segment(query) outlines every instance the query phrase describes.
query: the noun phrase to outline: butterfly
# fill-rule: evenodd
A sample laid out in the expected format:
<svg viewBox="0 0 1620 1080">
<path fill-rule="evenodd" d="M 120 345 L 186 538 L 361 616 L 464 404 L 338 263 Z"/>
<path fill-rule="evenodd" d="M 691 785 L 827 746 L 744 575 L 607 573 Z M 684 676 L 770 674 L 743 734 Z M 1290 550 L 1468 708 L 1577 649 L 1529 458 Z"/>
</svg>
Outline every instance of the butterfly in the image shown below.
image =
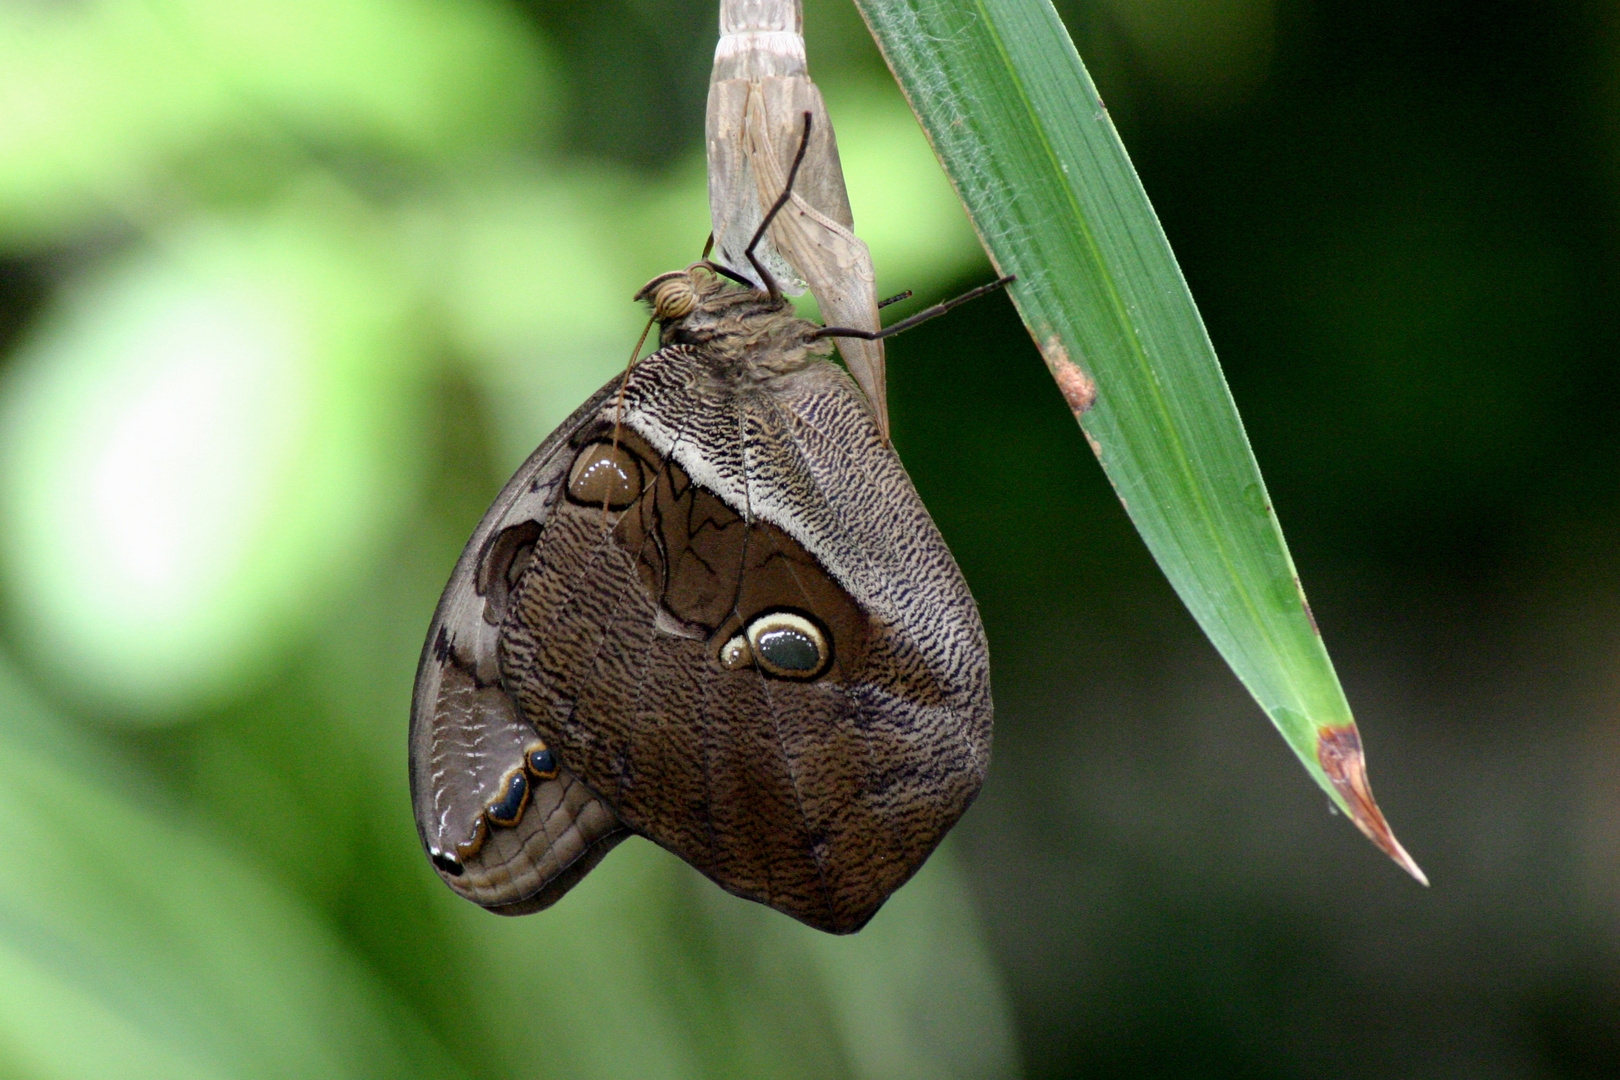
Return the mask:
<svg viewBox="0 0 1620 1080">
<path fill-rule="evenodd" d="M 410 735 L 410 779 L 418 831 L 434 866 L 453 891 L 497 913 L 520 914 L 550 906 L 630 833 L 652 839 L 728 890 L 834 934 L 857 931 L 918 868 L 976 796 L 989 765 L 992 713 L 987 643 L 970 590 L 861 391 L 828 357 L 831 336 L 863 331 L 818 326 L 798 317 L 779 293 L 733 282 L 719 265 L 705 262 L 655 278 L 638 293 L 659 328 L 659 348 L 603 387 L 547 438 L 502 490 L 465 547 L 430 625 L 416 680 Z M 891 327 L 888 333 L 986 290 L 980 289 Z"/>
</svg>

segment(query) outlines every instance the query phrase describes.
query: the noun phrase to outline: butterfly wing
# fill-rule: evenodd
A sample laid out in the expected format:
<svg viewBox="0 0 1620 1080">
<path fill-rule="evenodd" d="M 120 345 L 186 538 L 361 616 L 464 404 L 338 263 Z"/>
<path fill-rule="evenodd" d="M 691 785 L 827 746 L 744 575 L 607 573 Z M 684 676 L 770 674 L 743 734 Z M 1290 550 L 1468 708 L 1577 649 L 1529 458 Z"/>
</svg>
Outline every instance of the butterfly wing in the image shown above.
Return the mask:
<svg viewBox="0 0 1620 1080">
<path fill-rule="evenodd" d="M 502 681 L 557 756 L 631 828 L 673 851 L 726 888 L 831 932 L 855 931 L 913 873 L 976 794 L 988 762 L 991 714 L 986 646 L 974 604 L 947 549 L 852 383 L 828 363 L 767 384 L 718 381 L 690 350 L 672 347 L 642 362 L 626 390 L 621 426 L 583 432 L 548 521 L 511 590 L 500 632 Z"/>
<path fill-rule="evenodd" d="M 560 492 L 561 473 L 570 464 L 570 435 L 599 414 L 619 384 L 616 379 L 586 403 L 539 447 L 501 492 L 462 553 L 433 618 L 416 678 L 409 742 L 411 791 L 419 834 L 443 880 L 457 893 L 499 913 L 519 914 L 543 908 L 556 900 L 627 834 L 614 811 L 567 770 L 539 756 L 545 748 L 500 681 L 499 630 L 513 577 L 528 558 L 535 537 L 543 533 Z"/>
</svg>

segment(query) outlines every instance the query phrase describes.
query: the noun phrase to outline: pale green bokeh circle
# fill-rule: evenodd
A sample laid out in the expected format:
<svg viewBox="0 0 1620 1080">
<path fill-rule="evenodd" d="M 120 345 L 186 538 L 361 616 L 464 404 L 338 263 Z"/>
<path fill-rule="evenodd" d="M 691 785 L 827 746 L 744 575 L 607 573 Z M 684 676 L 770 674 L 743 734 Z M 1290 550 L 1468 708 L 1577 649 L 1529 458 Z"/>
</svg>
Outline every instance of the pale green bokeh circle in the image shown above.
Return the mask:
<svg viewBox="0 0 1620 1080">
<path fill-rule="evenodd" d="M 144 248 L 71 287 L 20 354 L 0 391 L 0 540 L 6 590 L 41 663 L 71 694 L 155 718 L 226 694 L 267 656 L 313 593 L 332 587 L 364 558 L 363 543 L 378 536 L 412 470 L 404 439 L 418 366 L 404 331 L 401 300 L 358 234 L 290 215 L 241 225 L 193 225 L 158 247 Z"/>
</svg>

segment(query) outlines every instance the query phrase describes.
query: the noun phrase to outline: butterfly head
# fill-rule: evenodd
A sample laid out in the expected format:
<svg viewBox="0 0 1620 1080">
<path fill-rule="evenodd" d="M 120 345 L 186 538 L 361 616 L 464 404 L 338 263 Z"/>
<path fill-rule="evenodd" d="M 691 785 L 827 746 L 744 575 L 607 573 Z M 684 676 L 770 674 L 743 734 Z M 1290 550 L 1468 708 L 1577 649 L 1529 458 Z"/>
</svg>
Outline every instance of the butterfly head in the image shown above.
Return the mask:
<svg viewBox="0 0 1620 1080">
<path fill-rule="evenodd" d="M 725 367 L 770 374 L 800 369 L 830 352 L 830 344 L 813 336 L 818 327 L 796 315 L 791 304 L 750 287 L 732 284 L 701 262 L 681 271 L 668 272 L 651 280 L 637 294 L 636 299 L 647 303 L 660 327 L 660 344 L 696 346 Z"/>
<path fill-rule="evenodd" d="M 698 276 L 695 267 L 687 270 L 670 272 L 660 275 L 649 282 L 637 293 L 635 300 L 647 302 L 655 319 L 662 325 L 685 317 L 698 306 L 704 283 Z"/>
</svg>

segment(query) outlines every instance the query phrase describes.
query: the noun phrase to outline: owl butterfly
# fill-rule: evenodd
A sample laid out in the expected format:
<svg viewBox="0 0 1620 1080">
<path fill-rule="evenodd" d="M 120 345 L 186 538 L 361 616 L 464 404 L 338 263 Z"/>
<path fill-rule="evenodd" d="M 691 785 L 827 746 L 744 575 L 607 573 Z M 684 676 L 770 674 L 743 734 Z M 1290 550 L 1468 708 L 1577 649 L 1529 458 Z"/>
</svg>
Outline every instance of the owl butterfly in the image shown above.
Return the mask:
<svg viewBox="0 0 1620 1080">
<path fill-rule="evenodd" d="M 714 261 L 749 283 L 769 292 L 771 278 L 786 292 L 801 293 L 806 282 L 829 323 L 874 332 L 880 328 L 872 261 L 866 244 L 853 234 L 853 220 L 832 125 L 819 90 L 808 76 L 800 0 L 720 0 L 720 27 L 706 112 L 706 137 L 711 214 L 714 225 Z M 873 406 L 882 433 L 888 437 L 884 350 L 881 338 L 842 337 L 837 343 L 851 372 Z M 785 178 L 800 139 L 802 115 L 813 115 L 812 135 L 793 186 Z M 791 186 L 791 196 L 754 247 L 752 259 L 746 252 L 774 200 Z"/>
<path fill-rule="evenodd" d="M 631 832 L 664 846 L 726 889 L 834 934 L 857 931 L 915 871 L 976 795 L 988 767 L 992 715 L 986 639 L 965 581 L 859 389 L 827 357 L 830 337 L 864 330 L 820 327 L 796 317 L 761 267 L 768 292 L 727 282 L 707 263 L 657 277 L 639 292 L 660 328 L 660 348 L 595 394 L 541 445 L 504 488 L 464 549 L 432 621 L 416 679 L 410 740 L 411 784 L 418 829 L 435 868 L 455 892 L 498 913 L 521 914 L 551 905 Z M 800 151 L 758 233 L 785 201 L 814 128 L 806 113 Z"/>
</svg>

